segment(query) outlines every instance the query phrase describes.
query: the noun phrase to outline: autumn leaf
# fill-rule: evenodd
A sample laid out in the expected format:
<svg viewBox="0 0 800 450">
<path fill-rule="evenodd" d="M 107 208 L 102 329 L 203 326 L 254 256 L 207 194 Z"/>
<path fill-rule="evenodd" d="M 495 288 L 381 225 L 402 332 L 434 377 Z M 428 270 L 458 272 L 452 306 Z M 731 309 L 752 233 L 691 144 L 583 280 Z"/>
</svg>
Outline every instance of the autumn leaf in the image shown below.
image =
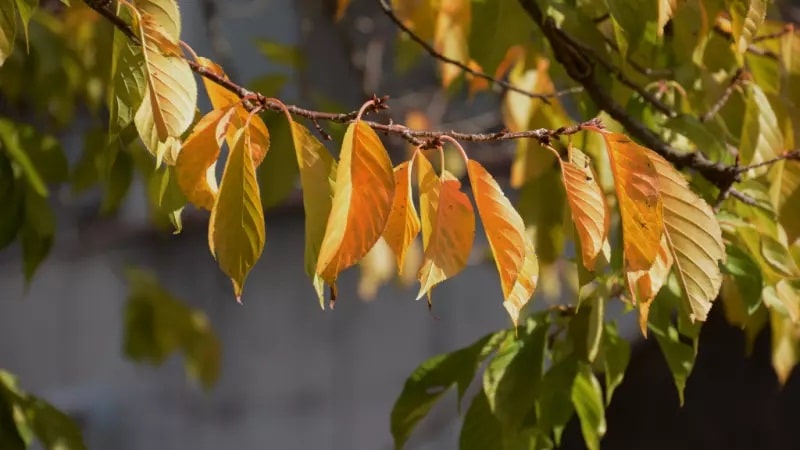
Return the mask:
<svg viewBox="0 0 800 450">
<path fill-rule="evenodd" d="M 421 230 L 423 245 L 423 249 L 427 248 L 430 237 L 434 229 L 441 182 L 429 160 L 422 153 L 415 161 L 417 165 L 421 226 Z"/>
<path fill-rule="evenodd" d="M 181 29 L 180 12 L 177 0 L 135 0 L 135 5 L 138 10 L 147 14 L 155 20 L 163 30 L 164 34 L 173 42 L 177 44 L 180 38 Z"/>
<path fill-rule="evenodd" d="M 391 162 L 385 149 L 376 133 L 366 124 L 360 120 L 348 126 L 344 139 L 337 170 L 333 201 L 317 263 L 316 271 L 326 283 L 333 286 L 340 272 L 356 263 L 368 252 L 381 236 L 388 220 L 394 193 L 394 177 Z"/>
<path fill-rule="evenodd" d="M 673 257 L 676 275 L 690 307 L 690 316 L 692 320 L 705 321 L 708 313 L 720 289 L 723 278 L 718 264 L 725 261 L 726 254 L 720 227 L 710 206 L 689 188 L 688 182 L 673 166 L 658 154 L 648 150 L 648 156 L 653 163 L 658 176 L 658 187 L 663 199 L 663 221 L 668 244 Z"/>
<path fill-rule="evenodd" d="M 636 303 L 639 309 L 639 322 L 641 331 L 643 336 L 647 337 L 647 325 L 650 306 L 656 295 L 666 282 L 673 263 L 673 257 L 668 244 L 666 233 L 662 237 L 662 242 L 655 261 L 653 265 L 649 270 L 633 271 L 626 272 L 626 276 L 628 288 L 633 299 Z"/>
<path fill-rule="evenodd" d="M 226 109 L 216 109 L 205 115 L 195 126 L 192 133 L 185 141 L 176 163 L 177 182 L 186 199 L 197 207 L 212 210 L 218 189 L 216 178 L 216 163 L 219 157 L 221 146 L 229 125 L 234 110 L 230 107 Z"/>
<path fill-rule="evenodd" d="M 6 7 L 0 9 L 0 68 L 13 50 L 16 33 L 16 27 L 17 25 L 14 4 L 13 2 Z"/>
<path fill-rule="evenodd" d="M 434 48 L 440 53 L 449 58 L 460 62 L 466 66 L 469 62 L 468 40 L 471 20 L 471 5 L 470 0 L 441 0 L 437 18 L 434 39 Z M 447 87 L 461 74 L 462 69 L 452 64 L 445 62 L 440 62 L 443 87 Z"/>
<path fill-rule="evenodd" d="M 250 139 L 248 128 L 237 130 L 224 170 L 217 198 L 212 209 L 209 224 L 209 247 L 222 269 L 232 280 L 237 301 L 240 301 L 244 283 L 248 274 L 262 253 L 265 242 L 265 230 L 264 215 L 253 161 L 249 154 Z"/>
<path fill-rule="evenodd" d="M 312 135 L 306 127 L 292 120 L 290 124 L 293 144 L 295 149 L 303 193 L 303 200 L 305 215 L 305 269 L 313 284 L 319 300 L 320 306 L 324 308 L 323 281 L 316 272 L 316 264 L 324 236 L 327 222 L 331 209 L 336 171 L 336 162 L 322 143 Z"/>
<path fill-rule="evenodd" d="M 146 70 L 147 86 L 143 100 L 136 113 L 134 120 L 138 131 L 148 149 L 157 159 L 157 166 L 163 160 L 169 164 L 175 164 L 180 146 L 180 137 L 193 121 L 197 100 L 197 91 L 195 79 L 187 62 L 181 58 L 177 38 L 168 34 L 156 19 L 145 11 L 140 11 L 139 30 Z"/>
<path fill-rule="evenodd" d="M 598 183 L 597 177 L 591 165 L 589 157 L 578 149 L 569 148 L 569 161 L 564 161 L 559 158 L 562 171 L 562 178 L 573 219 L 580 241 L 583 266 L 590 271 L 594 271 L 596 259 L 602 252 L 608 261 L 610 257 L 610 246 L 608 240 L 610 217 L 604 194 Z"/>
<path fill-rule="evenodd" d="M 240 98 L 236 94 L 207 78 L 203 76 L 203 82 L 213 108 L 222 109 L 235 103 L 239 103 L 235 108 L 236 113 L 231 120 L 232 126 L 228 131 L 227 138 L 228 146 L 232 148 L 236 131 L 248 123 L 249 133 L 251 137 L 251 145 L 250 149 L 256 168 L 262 163 L 269 149 L 270 143 L 270 135 L 265 123 L 259 116 L 250 116 L 249 111 L 240 103 Z M 221 66 L 204 57 L 197 57 L 196 62 L 204 69 L 217 76 L 227 80 L 228 78 Z"/>
<path fill-rule="evenodd" d="M 489 172 L 475 160 L 469 160 L 467 165 L 470 182 L 475 200 L 500 278 L 505 305 L 516 327 L 520 311 L 532 296 L 538 275 L 538 266 L 532 241 L 526 233 L 523 220 Z"/>
<path fill-rule="evenodd" d="M 652 152 L 633 142 L 623 134 L 603 131 L 601 133 L 605 141 L 613 175 L 622 222 L 623 238 L 623 247 L 626 269 L 632 271 L 649 270 L 656 258 L 660 244 L 663 227 L 662 199 L 658 187 L 658 176 L 654 164 L 648 156 Z"/>
<path fill-rule="evenodd" d="M 394 168 L 395 185 L 394 196 L 390 214 L 383 236 L 387 243 L 394 253 L 398 269 L 402 272 L 406 251 L 411 243 L 420 231 L 420 221 L 413 201 L 411 187 L 411 171 L 408 162 L 403 162 Z M 423 158 L 420 154 L 418 157 Z"/>
<path fill-rule="evenodd" d="M 458 274 L 466 265 L 473 244 L 475 231 L 475 220 L 473 208 L 467 196 L 460 191 L 461 183 L 453 176 L 449 172 L 445 171 L 440 179 L 439 193 L 430 236 L 424 248 L 423 264 L 419 271 L 418 276 L 421 286 L 417 299 L 428 293 L 437 284 Z"/>
</svg>

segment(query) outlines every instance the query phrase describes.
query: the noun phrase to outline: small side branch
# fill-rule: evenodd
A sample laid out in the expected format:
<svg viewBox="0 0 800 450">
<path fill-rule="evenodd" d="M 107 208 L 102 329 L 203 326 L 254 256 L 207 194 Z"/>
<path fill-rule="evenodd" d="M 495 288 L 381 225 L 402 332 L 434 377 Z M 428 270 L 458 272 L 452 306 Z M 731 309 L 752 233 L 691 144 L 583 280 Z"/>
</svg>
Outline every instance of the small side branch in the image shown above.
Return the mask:
<svg viewBox="0 0 800 450">
<path fill-rule="evenodd" d="M 712 105 L 710 109 L 700 116 L 699 119 L 702 122 L 706 122 L 715 116 L 727 102 L 733 92 L 749 78 L 746 72 L 740 68 L 734 74 L 730 82 L 716 103 Z"/>
<path fill-rule="evenodd" d="M 737 169 L 738 173 L 744 173 L 750 170 L 768 166 L 772 165 L 780 161 L 787 160 L 800 161 L 800 149 L 796 149 L 789 151 L 785 152 L 778 156 L 769 160 L 749 165 L 749 166 L 740 167 Z"/>
</svg>

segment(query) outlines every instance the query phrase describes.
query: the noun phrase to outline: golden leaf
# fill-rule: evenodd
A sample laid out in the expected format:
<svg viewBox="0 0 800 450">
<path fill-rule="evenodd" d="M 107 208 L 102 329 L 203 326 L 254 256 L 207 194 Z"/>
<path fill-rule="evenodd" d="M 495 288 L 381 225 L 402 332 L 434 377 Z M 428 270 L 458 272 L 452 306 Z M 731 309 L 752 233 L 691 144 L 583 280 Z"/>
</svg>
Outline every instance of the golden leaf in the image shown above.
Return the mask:
<svg viewBox="0 0 800 450">
<path fill-rule="evenodd" d="M 387 243 L 394 253 L 397 265 L 402 274 L 406 250 L 420 231 L 420 221 L 413 201 L 411 187 L 411 172 L 408 162 L 403 162 L 394 169 L 395 185 L 394 196 L 391 210 L 383 236 Z M 419 155 L 420 159 L 425 157 Z"/>
<path fill-rule="evenodd" d="M 197 100 L 197 91 L 195 79 L 187 62 L 181 58 L 177 43 L 153 17 L 142 10 L 139 25 L 148 86 L 144 98 L 135 115 L 134 121 L 137 129 L 149 151 L 156 157 L 158 166 L 162 159 L 169 164 L 175 163 L 180 145 L 180 137 L 193 121 Z"/>
<path fill-rule="evenodd" d="M 260 117 L 256 115 L 250 118 L 248 131 L 251 137 L 251 152 L 256 168 L 260 165 L 268 152 L 270 144 L 270 136 L 266 125 Z M 241 101 L 239 97 L 234 93 L 203 76 L 203 82 L 213 107 L 217 110 Z M 232 147 L 236 131 L 248 123 L 249 112 L 240 102 L 236 107 L 236 112 L 231 121 L 233 126 L 228 130 L 227 140 L 229 147 Z M 196 61 L 200 66 L 212 73 L 224 79 L 228 78 L 221 66 L 206 58 L 198 57 Z"/>
<path fill-rule="evenodd" d="M 664 231 L 674 262 L 677 277 L 690 308 L 690 319 L 704 321 L 720 289 L 723 278 L 718 264 L 725 261 L 726 253 L 719 224 L 710 206 L 689 188 L 688 182 L 684 178 L 671 164 L 653 151 L 647 150 L 647 154 L 654 165 L 658 176 L 658 188 L 663 198 L 663 215 Z"/>
<path fill-rule="evenodd" d="M 468 42 L 471 20 L 471 0 L 441 0 L 435 28 L 434 47 L 437 51 L 447 57 L 460 62 L 466 66 L 469 62 Z M 443 87 L 447 87 L 461 74 L 462 69 L 452 64 L 445 62 L 440 62 Z"/>
<path fill-rule="evenodd" d="M 138 10 L 147 14 L 162 28 L 165 36 L 174 43 L 178 44 L 180 37 L 181 29 L 180 12 L 177 0 L 135 0 L 135 5 Z"/>
<path fill-rule="evenodd" d="M 265 244 L 265 229 L 264 216 L 254 164 L 249 152 L 250 140 L 248 128 L 237 130 L 225 167 L 220 186 L 219 193 L 214 204 L 209 221 L 209 247 L 221 268 L 232 280 L 237 301 L 240 301 L 244 283 L 248 274 L 261 255 Z"/>
<path fill-rule="evenodd" d="M 573 219 L 580 241 L 583 266 L 590 271 L 594 271 L 596 259 L 603 252 L 607 261 L 610 256 L 610 246 L 608 240 L 610 221 L 610 216 L 604 194 L 598 183 L 597 177 L 592 167 L 588 156 L 578 149 L 570 148 L 569 153 L 570 161 L 564 161 L 559 158 L 562 171 L 562 178 Z"/>
<path fill-rule="evenodd" d="M 467 196 L 460 191 L 461 183 L 446 171 L 441 176 L 431 233 L 427 243 L 424 247 L 423 264 L 419 271 L 418 276 L 421 286 L 417 299 L 428 293 L 437 284 L 458 274 L 466 265 L 473 244 L 475 231 L 475 220 L 473 208 Z"/>
<path fill-rule="evenodd" d="M 474 160 L 469 160 L 467 165 L 470 182 L 475 200 L 500 278 L 504 299 L 504 303 L 516 327 L 520 309 L 526 304 L 532 295 L 535 287 L 538 270 L 531 273 L 531 264 L 537 265 L 533 243 L 526 233 L 523 220 L 494 179 L 484 167 Z"/>
<path fill-rule="evenodd" d="M 336 169 L 336 162 L 322 143 L 312 135 L 306 127 L 292 120 L 290 123 L 292 139 L 297 159 L 303 193 L 303 200 L 305 215 L 305 269 L 313 284 L 319 300 L 320 306 L 324 308 L 323 281 L 316 272 L 316 265 L 325 232 L 327 222 L 331 209 Z"/>
<path fill-rule="evenodd" d="M 655 261 L 652 267 L 648 270 L 626 272 L 627 283 L 631 296 L 636 303 L 639 309 L 639 322 L 641 331 L 643 336 L 647 337 L 647 327 L 649 311 L 650 306 L 656 295 L 666 282 L 673 263 L 673 258 L 668 245 L 666 234 L 662 238 L 662 242 Z"/>
<path fill-rule="evenodd" d="M 392 165 L 385 148 L 376 133 L 362 121 L 358 121 L 348 126 L 344 139 L 336 174 L 336 181 L 332 206 L 318 257 L 316 271 L 325 282 L 333 286 L 340 272 L 356 263 L 368 252 L 381 236 L 388 220 L 394 193 L 394 179 Z"/>
<path fill-rule="evenodd" d="M 214 110 L 204 116 L 195 126 L 191 134 L 184 143 L 176 161 L 177 182 L 186 199 L 197 207 L 212 210 L 218 189 L 215 170 L 222 143 L 233 113 L 232 108 Z"/>
<path fill-rule="evenodd" d="M 624 255 L 626 270 L 632 271 L 647 270 L 652 266 L 658 252 L 664 227 L 661 196 L 658 185 L 658 175 L 652 161 L 648 156 L 651 151 L 633 142 L 625 135 L 605 131 L 601 133 L 605 140 L 614 180 L 622 222 Z"/>
</svg>

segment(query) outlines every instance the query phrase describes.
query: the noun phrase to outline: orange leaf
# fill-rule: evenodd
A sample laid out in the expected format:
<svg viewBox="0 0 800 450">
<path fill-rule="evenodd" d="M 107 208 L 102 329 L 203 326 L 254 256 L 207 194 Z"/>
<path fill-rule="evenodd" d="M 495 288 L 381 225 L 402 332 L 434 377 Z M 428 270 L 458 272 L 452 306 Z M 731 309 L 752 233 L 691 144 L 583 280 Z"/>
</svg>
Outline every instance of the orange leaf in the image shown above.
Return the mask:
<svg viewBox="0 0 800 450">
<path fill-rule="evenodd" d="M 422 154 L 414 160 L 417 164 L 417 169 L 419 193 L 421 225 L 423 248 L 427 248 L 430 237 L 434 229 L 441 182 L 429 160 Z"/>
<path fill-rule="evenodd" d="M 467 196 L 460 191 L 461 183 L 448 172 L 444 172 L 440 182 L 438 200 L 435 206 L 435 217 L 431 234 L 425 247 L 423 263 L 418 275 L 421 285 L 417 299 L 429 292 L 437 284 L 455 275 L 465 268 L 473 244 L 475 231 L 475 219 L 472 206 Z"/>
<path fill-rule="evenodd" d="M 176 163 L 177 183 L 189 202 L 197 206 L 208 210 L 212 209 L 218 191 L 215 170 L 222 142 L 228 127 L 233 112 L 232 108 L 214 110 L 204 116 L 195 126 L 191 134 L 184 143 Z"/>
<path fill-rule="evenodd" d="M 588 156 L 581 151 L 570 147 L 569 154 L 570 161 L 559 160 L 562 170 L 562 178 L 573 219 L 580 241 L 582 253 L 582 261 L 585 268 L 590 271 L 594 271 L 597 256 L 603 251 L 608 261 L 610 254 L 610 247 L 608 239 L 610 216 L 604 195 L 599 185 Z"/>
<path fill-rule="evenodd" d="M 217 260 L 220 267 L 232 280 L 237 301 L 240 301 L 245 279 L 261 255 L 265 242 L 265 229 L 264 216 L 254 164 L 249 152 L 250 140 L 248 126 L 237 131 L 225 167 L 218 195 L 213 207 L 209 222 L 209 248 Z"/>
<path fill-rule="evenodd" d="M 339 273 L 363 258 L 381 236 L 385 228 L 391 209 L 394 192 L 394 177 L 391 162 L 385 149 L 376 133 L 361 120 L 349 125 L 345 135 L 336 174 L 336 181 L 332 206 L 317 262 L 317 273 L 330 285 L 334 285 Z"/>
<path fill-rule="evenodd" d="M 520 310 L 532 296 L 539 270 L 531 270 L 532 264 L 537 266 L 533 243 L 525 232 L 525 225 L 519 214 L 505 195 L 497 183 L 484 167 L 474 160 L 469 160 L 467 166 L 471 187 L 499 274 L 504 298 L 504 303 L 516 326 Z"/>
<path fill-rule="evenodd" d="M 395 183 L 394 197 L 386 228 L 383 233 L 383 237 L 395 255 L 398 269 L 402 272 L 404 265 L 405 252 L 420 230 L 420 221 L 412 197 L 410 177 L 411 173 L 408 162 L 403 162 L 394 169 Z"/>
<path fill-rule="evenodd" d="M 648 156 L 651 151 L 633 142 L 624 134 L 602 131 L 601 133 L 605 140 L 614 180 L 622 222 L 624 255 L 626 271 L 648 270 L 653 265 L 659 249 L 664 226 L 662 206 L 663 202 L 658 187 L 658 176 L 653 163 Z"/>
<path fill-rule="evenodd" d="M 268 130 L 262 119 L 256 115 L 251 118 L 249 124 L 249 130 L 251 145 L 250 151 L 256 167 L 260 165 L 269 149 L 270 143 L 270 138 Z M 237 95 L 212 81 L 207 78 L 203 77 L 204 85 L 214 109 L 222 109 L 240 101 Z M 236 113 L 231 121 L 233 127 L 228 131 L 227 138 L 228 146 L 232 148 L 236 130 L 243 127 L 247 121 L 250 114 L 244 106 L 240 104 L 236 106 Z M 228 78 L 221 66 L 204 57 L 198 57 L 196 62 L 205 69 L 214 74 L 227 80 Z"/>
<path fill-rule="evenodd" d="M 641 331 L 643 336 L 647 337 L 647 327 L 649 311 L 650 306 L 655 297 L 666 281 L 673 263 L 673 258 L 668 246 L 666 235 L 664 235 L 655 261 L 653 265 L 649 270 L 633 271 L 626 272 L 627 283 L 632 297 L 639 307 L 639 322 Z"/>
</svg>

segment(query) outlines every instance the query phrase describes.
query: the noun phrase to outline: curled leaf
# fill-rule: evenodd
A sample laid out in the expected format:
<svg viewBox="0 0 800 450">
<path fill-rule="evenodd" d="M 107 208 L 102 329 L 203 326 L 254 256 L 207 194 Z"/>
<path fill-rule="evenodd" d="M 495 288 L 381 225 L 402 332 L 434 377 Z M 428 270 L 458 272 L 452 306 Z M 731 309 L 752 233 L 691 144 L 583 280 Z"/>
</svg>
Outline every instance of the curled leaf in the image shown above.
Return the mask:
<svg viewBox="0 0 800 450">
<path fill-rule="evenodd" d="M 653 266 L 648 270 L 626 272 L 627 284 L 631 294 L 639 309 L 639 322 L 641 331 L 643 336 L 647 337 L 647 325 L 650 306 L 656 295 L 666 282 L 673 263 L 673 258 L 668 245 L 666 234 L 662 238 L 662 243 Z"/>
</svg>

